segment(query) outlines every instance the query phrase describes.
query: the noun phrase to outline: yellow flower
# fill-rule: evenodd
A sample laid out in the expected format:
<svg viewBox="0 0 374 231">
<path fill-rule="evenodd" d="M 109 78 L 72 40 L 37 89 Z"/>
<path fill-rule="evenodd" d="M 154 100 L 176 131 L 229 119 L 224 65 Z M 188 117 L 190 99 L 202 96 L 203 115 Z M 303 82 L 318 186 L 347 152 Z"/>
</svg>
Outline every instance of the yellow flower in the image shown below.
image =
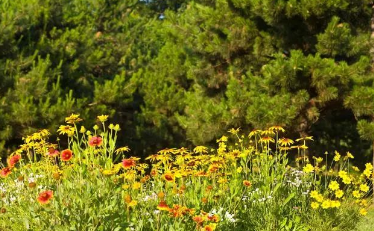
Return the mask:
<svg viewBox="0 0 374 231">
<path fill-rule="evenodd" d="M 331 201 L 329 200 L 324 200 L 321 206 L 323 209 L 326 209 L 331 207 Z"/>
<path fill-rule="evenodd" d="M 262 143 L 267 143 L 271 142 L 274 143 L 274 139 L 268 136 L 264 137 L 261 137 L 259 141 Z"/>
<path fill-rule="evenodd" d="M 345 184 L 351 184 L 352 180 L 349 176 L 345 176 L 344 178 L 343 176 L 342 182 Z"/>
<path fill-rule="evenodd" d="M 315 190 L 314 190 L 310 192 L 310 197 L 316 199 L 318 197 L 319 193 Z"/>
<path fill-rule="evenodd" d="M 354 158 L 354 156 L 349 152 L 347 152 L 347 158 L 355 159 Z"/>
<path fill-rule="evenodd" d="M 339 174 L 339 177 L 343 178 L 347 176 L 347 172 L 345 171 L 339 171 L 338 176 Z"/>
<path fill-rule="evenodd" d="M 124 147 L 119 148 L 114 152 L 117 154 L 127 152 L 131 150 L 126 146 Z"/>
<path fill-rule="evenodd" d="M 131 186 L 127 184 L 123 184 L 125 185 L 122 185 L 122 188 L 126 190 L 127 189 Z"/>
<path fill-rule="evenodd" d="M 336 151 L 335 150 L 335 155 L 333 159 L 333 160 L 337 162 L 338 161 L 340 160 L 341 155 Z"/>
<path fill-rule="evenodd" d="M 236 169 L 237 173 L 241 173 L 242 171 L 242 167 L 239 167 Z"/>
<path fill-rule="evenodd" d="M 248 136 L 250 138 L 256 135 L 261 133 L 263 131 L 256 129 L 255 129 L 251 131 Z"/>
<path fill-rule="evenodd" d="M 356 198 L 360 198 L 361 196 L 360 192 L 357 190 L 356 190 L 352 192 L 352 195 Z"/>
<path fill-rule="evenodd" d="M 354 166 L 352 166 L 352 169 L 357 172 L 359 172 L 360 171 L 358 167 Z"/>
<path fill-rule="evenodd" d="M 336 208 L 341 206 L 341 205 L 340 201 L 335 200 L 331 200 L 333 201 L 330 201 L 330 205 L 332 208 Z"/>
<path fill-rule="evenodd" d="M 314 168 L 311 164 L 307 164 L 304 168 L 303 166 L 303 171 L 306 173 L 310 173 L 314 171 Z"/>
<path fill-rule="evenodd" d="M 132 200 L 129 204 L 128 202 L 128 206 L 131 207 L 135 207 L 137 205 L 137 201 L 136 200 Z"/>
<path fill-rule="evenodd" d="M 312 202 L 311 205 L 312 209 L 316 209 L 319 208 L 320 204 L 317 202 Z"/>
<path fill-rule="evenodd" d="M 360 205 L 362 206 L 366 206 L 364 207 L 368 206 L 368 201 L 365 199 L 364 199 L 360 201 Z"/>
<path fill-rule="evenodd" d="M 231 128 L 228 132 L 234 135 L 237 135 L 240 130 L 240 128 L 234 129 L 235 128 Z"/>
<path fill-rule="evenodd" d="M 196 147 L 195 147 L 193 151 L 196 153 L 204 154 L 202 153 L 208 153 L 208 151 L 207 147 L 203 146 L 198 146 Z"/>
<path fill-rule="evenodd" d="M 141 188 L 141 183 L 139 182 L 135 182 L 132 186 L 133 189 L 136 190 L 140 188 Z"/>
<path fill-rule="evenodd" d="M 343 191 L 339 189 L 339 191 L 338 189 L 335 193 L 335 195 L 337 198 L 341 198 L 344 194 L 344 192 Z"/>
<path fill-rule="evenodd" d="M 82 125 L 79 132 L 82 133 L 82 134 L 86 132 L 86 128 L 83 126 Z"/>
<path fill-rule="evenodd" d="M 360 209 L 359 213 L 364 216 L 368 215 L 367 214 L 367 210 L 363 208 L 361 209 Z"/>
<path fill-rule="evenodd" d="M 217 143 L 222 142 L 227 142 L 228 140 L 229 139 L 225 136 L 222 136 L 221 138 L 217 140 Z"/>
<path fill-rule="evenodd" d="M 114 126 L 114 130 L 117 131 L 117 132 L 121 130 L 119 124 L 117 124 Z"/>
<path fill-rule="evenodd" d="M 360 186 L 360 190 L 364 192 L 368 192 L 369 190 L 369 186 L 365 184 L 361 184 Z"/>
<path fill-rule="evenodd" d="M 61 125 L 57 131 L 58 131 L 60 135 L 68 134 L 68 135 L 72 133 L 74 133 L 75 129 L 74 127 L 67 125 Z"/>
<path fill-rule="evenodd" d="M 339 185 L 337 181 L 333 181 L 329 184 L 329 188 L 333 191 L 335 191 L 339 189 Z"/>
<path fill-rule="evenodd" d="M 296 139 L 296 142 L 308 140 L 310 140 L 314 141 L 312 136 L 307 136 L 309 137 L 302 137 L 298 139 Z"/>
<path fill-rule="evenodd" d="M 271 131 L 278 131 L 285 132 L 285 129 L 282 127 L 278 125 L 274 126 L 273 126 L 268 129 Z"/>
<path fill-rule="evenodd" d="M 324 160 L 323 159 L 322 157 L 318 157 L 317 159 L 316 157 L 316 162 L 319 163 L 320 163 Z"/>
<path fill-rule="evenodd" d="M 79 118 L 79 114 L 71 114 L 70 116 L 65 118 L 65 122 L 69 124 L 76 124 L 74 123 L 78 122 L 83 120 Z"/>
<path fill-rule="evenodd" d="M 320 193 L 315 199 L 317 200 L 315 201 L 322 203 L 322 202 L 324 199 L 322 195 Z"/>
<path fill-rule="evenodd" d="M 108 115 L 99 115 L 101 116 L 97 116 L 98 120 L 103 123 L 108 120 Z"/>
<path fill-rule="evenodd" d="M 279 142 L 280 146 L 284 146 L 283 147 L 292 145 L 294 142 L 294 141 L 288 138 L 281 138 L 280 140 L 279 138 L 278 144 Z"/>
</svg>

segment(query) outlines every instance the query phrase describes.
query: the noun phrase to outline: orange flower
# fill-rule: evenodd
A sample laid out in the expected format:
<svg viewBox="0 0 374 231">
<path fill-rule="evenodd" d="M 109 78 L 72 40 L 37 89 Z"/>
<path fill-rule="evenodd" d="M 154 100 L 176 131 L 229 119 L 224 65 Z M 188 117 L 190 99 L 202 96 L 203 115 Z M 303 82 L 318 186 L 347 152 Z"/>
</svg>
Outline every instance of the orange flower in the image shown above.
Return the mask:
<svg viewBox="0 0 374 231">
<path fill-rule="evenodd" d="M 100 146 L 102 143 L 102 138 L 98 136 L 93 136 L 93 138 L 92 136 L 88 142 L 89 146 L 93 147 L 97 146 Z"/>
<path fill-rule="evenodd" d="M 64 161 L 69 161 L 72 157 L 73 154 L 71 150 L 70 149 L 66 149 L 62 151 L 61 154 L 61 160 Z"/>
<path fill-rule="evenodd" d="M 216 224 L 212 224 L 208 225 L 204 226 L 205 227 L 200 230 L 204 231 L 211 231 L 215 230 L 216 226 Z"/>
<path fill-rule="evenodd" d="M 195 216 L 191 219 L 193 219 L 193 221 L 200 225 L 204 222 L 204 218 L 201 216 Z"/>
<path fill-rule="evenodd" d="M 164 179 L 169 182 L 173 182 L 175 179 L 174 175 L 171 173 L 165 173 L 163 176 Z"/>
<path fill-rule="evenodd" d="M 11 172 L 11 169 L 8 167 L 4 167 L 6 168 L 1 169 L 0 174 L 0 176 L 4 178 L 8 176 Z"/>
<path fill-rule="evenodd" d="M 9 158 L 8 159 L 8 166 L 10 167 L 14 167 L 16 163 L 17 164 L 21 158 L 21 155 L 18 154 L 13 156 Z"/>
<path fill-rule="evenodd" d="M 131 168 L 132 167 L 136 165 L 135 162 L 135 160 L 131 159 L 123 159 L 122 164 L 125 169 Z"/>
<path fill-rule="evenodd" d="M 244 186 L 249 187 L 252 185 L 250 181 L 246 180 L 244 180 L 243 183 Z"/>
<path fill-rule="evenodd" d="M 43 192 L 42 191 L 39 195 L 38 199 L 37 199 L 40 204 L 45 204 L 49 203 L 49 202 L 53 197 L 53 191 L 49 190 Z"/>
<path fill-rule="evenodd" d="M 157 207 L 159 210 L 170 211 L 170 209 L 166 203 L 165 201 L 161 201 Z"/>
<path fill-rule="evenodd" d="M 208 215 L 208 217 L 207 217 L 209 221 L 218 222 L 219 222 L 219 216 L 216 214 L 212 215 Z"/>
</svg>

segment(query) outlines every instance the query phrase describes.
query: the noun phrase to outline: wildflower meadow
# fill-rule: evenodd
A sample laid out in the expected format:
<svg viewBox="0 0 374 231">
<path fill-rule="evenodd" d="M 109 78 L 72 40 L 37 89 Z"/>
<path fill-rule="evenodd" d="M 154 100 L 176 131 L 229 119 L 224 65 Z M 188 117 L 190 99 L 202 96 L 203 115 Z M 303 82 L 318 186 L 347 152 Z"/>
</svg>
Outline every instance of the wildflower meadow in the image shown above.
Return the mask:
<svg viewBox="0 0 374 231">
<path fill-rule="evenodd" d="M 226 135 L 217 140 L 215 149 L 201 146 L 189 149 L 183 147 L 163 149 L 142 159 L 131 155 L 131 147 L 116 147 L 118 134 L 127 130 L 111 123 L 107 115 L 97 116 L 98 123 L 89 129 L 80 125 L 81 119 L 78 114 L 73 114 L 65 119 L 66 124 L 59 127 L 57 139 L 52 137 L 50 131 L 42 130 L 24 137 L 23 142 L 15 152 L 7 158 L 6 163 L 0 170 L 0 230 L 164 230 L 194 230 L 198 231 L 227 230 L 268 230 L 301 231 L 354 230 L 358 222 L 365 218 L 372 199 L 372 187 L 373 165 L 368 162 L 362 170 L 353 165 L 354 155 L 349 152 L 323 153 L 319 156 L 311 156 L 307 146 L 313 141 L 314 137 L 304 137 L 294 140 L 283 137 L 284 129 L 280 126 L 272 126 L 265 130 L 242 131 L 238 129 L 230 129 Z"/>
</svg>

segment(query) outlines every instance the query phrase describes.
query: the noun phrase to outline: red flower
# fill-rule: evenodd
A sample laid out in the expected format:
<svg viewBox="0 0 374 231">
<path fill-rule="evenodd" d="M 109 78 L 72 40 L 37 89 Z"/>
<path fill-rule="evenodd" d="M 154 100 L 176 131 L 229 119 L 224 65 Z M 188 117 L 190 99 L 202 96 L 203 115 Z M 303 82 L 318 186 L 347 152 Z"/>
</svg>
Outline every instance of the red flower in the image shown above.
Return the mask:
<svg viewBox="0 0 374 231">
<path fill-rule="evenodd" d="M 93 138 L 92 136 L 88 142 L 89 146 L 95 147 L 96 146 L 100 146 L 102 143 L 102 138 L 97 136 L 93 136 Z"/>
<path fill-rule="evenodd" d="M 71 150 L 70 149 L 66 149 L 62 151 L 61 154 L 61 160 L 64 161 L 69 161 L 72 157 L 73 154 Z"/>
<path fill-rule="evenodd" d="M 38 199 L 37 199 L 40 204 L 45 204 L 49 203 L 49 202 L 53 197 L 53 191 L 49 190 L 43 192 L 42 191 L 39 195 Z"/>
<path fill-rule="evenodd" d="M 8 161 L 8 166 L 10 167 L 14 167 L 16 163 L 17 164 L 21 158 L 21 155 L 17 154 L 18 155 L 15 155 L 9 158 Z"/>
<path fill-rule="evenodd" d="M 51 146 L 48 150 L 47 155 L 51 157 L 55 157 L 59 155 L 59 151 L 55 149 L 52 147 Z"/>
<path fill-rule="evenodd" d="M 159 210 L 168 211 L 170 211 L 170 209 L 166 203 L 165 201 L 161 201 L 157 207 Z"/>
<path fill-rule="evenodd" d="M 124 168 L 127 169 L 132 167 L 136 165 L 135 162 L 135 160 L 131 159 L 123 159 L 122 163 Z"/>
<path fill-rule="evenodd" d="M 4 167 L 6 168 L 1 169 L 0 174 L 0 176 L 4 178 L 8 176 L 11 172 L 11 169 L 8 167 Z"/>
</svg>

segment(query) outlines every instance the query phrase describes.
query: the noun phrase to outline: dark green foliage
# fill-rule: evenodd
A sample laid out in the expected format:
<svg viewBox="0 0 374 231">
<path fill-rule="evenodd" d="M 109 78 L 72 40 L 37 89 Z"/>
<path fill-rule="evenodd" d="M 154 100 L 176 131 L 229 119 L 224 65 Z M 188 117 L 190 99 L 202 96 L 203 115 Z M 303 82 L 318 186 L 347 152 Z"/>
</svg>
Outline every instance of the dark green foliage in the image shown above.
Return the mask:
<svg viewBox="0 0 374 231">
<path fill-rule="evenodd" d="M 346 148 L 360 141 L 353 138 L 357 121 L 359 134 L 364 138 L 373 140 L 371 125 L 374 108 L 373 77 L 371 73 L 370 38 L 371 1 L 365 0 L 358 1 L 338 0 L 319 1 L 229 0 L 168 1 L 48 0 L 2 0 L 0 6 L 0 150 L 6 156 L 25 134 L 47 127 L 54 131 L 67 115 L 73 112 L 82 114 L 88 125 L 99 114 L 111 114 L 113 123 L 120 123 L 124 131 L 120 141 L 129 145 L 137 155 L 149 154 L 161 148 L 194 144 L 209 144 L 233 127 L 240 127 L 244 130 L 281 125 L 294 132 L 287 135 L 299 136 L 312 135 L 319 136 L 321 144 L 328 143 L 331 137 L 340 137 L 327 149 Z M 323 124 L 331 125 L 325 130 Z M 344 134 L 335 134 L 340 129 Z"/>
</svg>

